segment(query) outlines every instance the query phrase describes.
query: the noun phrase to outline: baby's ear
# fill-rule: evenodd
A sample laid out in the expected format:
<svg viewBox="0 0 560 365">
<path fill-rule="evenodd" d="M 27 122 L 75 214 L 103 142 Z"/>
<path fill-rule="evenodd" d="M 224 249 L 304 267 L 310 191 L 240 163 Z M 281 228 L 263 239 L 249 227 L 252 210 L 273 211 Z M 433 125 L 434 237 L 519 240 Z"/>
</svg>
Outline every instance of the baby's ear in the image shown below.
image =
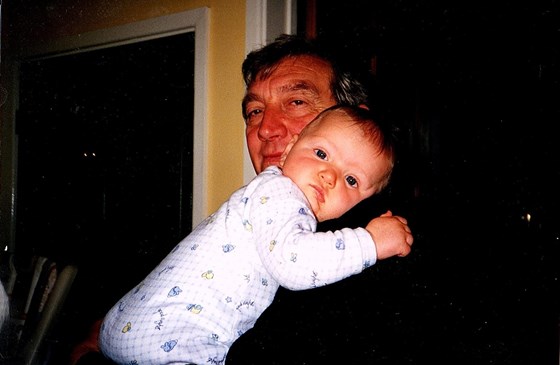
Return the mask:
<svg viewBox="0 0 560 365">
<path fill-rule="evenodd" d="M 285 162 L 286 158 L 294 144 L 298 140 L 299 136 L 298 134 L 294 135 L 293 134 L 292 138 L 285 148 L 280 160 L 279 167 L 282 168 Z"/>
</svg>

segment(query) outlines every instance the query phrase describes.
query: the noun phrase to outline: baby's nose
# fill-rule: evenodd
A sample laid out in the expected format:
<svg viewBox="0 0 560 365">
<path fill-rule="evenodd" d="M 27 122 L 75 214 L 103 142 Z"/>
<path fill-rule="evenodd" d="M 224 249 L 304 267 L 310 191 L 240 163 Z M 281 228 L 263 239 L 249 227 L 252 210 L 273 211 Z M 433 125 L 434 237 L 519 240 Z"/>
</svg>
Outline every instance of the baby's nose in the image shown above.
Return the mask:
<svg viewBox="0 0 560 365">
<path fill-rule="evenodd" d="M 323 181 L 326 185 L 330 187 L 334 187 L 336 184 L 336 174 L 331 170 L 326 169 L 320 173 L 320 176 Z"/>
</svg>

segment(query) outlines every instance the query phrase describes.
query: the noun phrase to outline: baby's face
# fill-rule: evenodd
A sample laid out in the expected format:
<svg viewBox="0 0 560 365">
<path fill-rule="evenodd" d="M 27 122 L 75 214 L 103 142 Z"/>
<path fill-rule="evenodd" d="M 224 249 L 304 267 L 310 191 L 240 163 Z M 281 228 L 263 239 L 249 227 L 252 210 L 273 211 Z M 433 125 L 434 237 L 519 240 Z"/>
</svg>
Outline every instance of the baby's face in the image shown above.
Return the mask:
<svg viewBox="0 0 560 365">
<path fill-rule="evenodd" d="M 361 128 L 352 122 L 341 121 L 339 116 L 328 115 L 322 120 L 315 124 L 298 139 L 288 147 L 288 153 L 282 166 L 284 175 L 290 177 L 301 189 L 309 202 L 314 213 L 319 221 L 323 221 L 339 217 L 361 201 L 377 192 L 380 180 L 387 172 L 391 165 L 386 156 L 379 153 L 378 149 L 364 134 Z M 333 121 L 335 117 L 339 120 Z"/>
</svg>

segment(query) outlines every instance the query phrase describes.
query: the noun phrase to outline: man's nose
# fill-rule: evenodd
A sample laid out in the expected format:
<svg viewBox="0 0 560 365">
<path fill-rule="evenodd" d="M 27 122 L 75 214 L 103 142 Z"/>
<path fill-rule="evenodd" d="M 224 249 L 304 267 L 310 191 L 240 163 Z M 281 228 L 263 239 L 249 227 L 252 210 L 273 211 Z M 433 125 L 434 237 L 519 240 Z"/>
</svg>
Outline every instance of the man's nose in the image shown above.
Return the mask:
<svg viewBox="0 0 560 365">
<path fill-rule="evenodd" d="M 287 134 L 287 129 L 283 117 L 282 113 L 273 108 L 267 108 L 263 113 L 262 119 L 259 127 L 258 134 L 260 141 L 267 141 L 284 138 Z"/>
</svg>

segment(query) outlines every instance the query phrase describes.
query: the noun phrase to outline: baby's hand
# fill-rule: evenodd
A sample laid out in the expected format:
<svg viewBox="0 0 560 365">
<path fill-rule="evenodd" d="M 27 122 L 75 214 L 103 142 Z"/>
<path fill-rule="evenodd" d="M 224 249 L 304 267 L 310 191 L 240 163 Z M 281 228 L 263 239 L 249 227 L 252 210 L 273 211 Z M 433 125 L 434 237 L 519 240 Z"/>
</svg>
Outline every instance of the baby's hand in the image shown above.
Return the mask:
<svg viewBox="0 0 560 365">
<path fill-rule="evenodd" d="M 407 220 L 399 216 L 393 216 L 390 210 L 379 217 L 372 219 L 365 228 L 370 234 L 375 242 L 377 253 L 377 258 L 380 260 L 388 258 L 396 255 L 402 257 L 407 256 L 410 252 L 413 241 L 413 237 L 410 229 L 407 224 Z"/>
</svg>

